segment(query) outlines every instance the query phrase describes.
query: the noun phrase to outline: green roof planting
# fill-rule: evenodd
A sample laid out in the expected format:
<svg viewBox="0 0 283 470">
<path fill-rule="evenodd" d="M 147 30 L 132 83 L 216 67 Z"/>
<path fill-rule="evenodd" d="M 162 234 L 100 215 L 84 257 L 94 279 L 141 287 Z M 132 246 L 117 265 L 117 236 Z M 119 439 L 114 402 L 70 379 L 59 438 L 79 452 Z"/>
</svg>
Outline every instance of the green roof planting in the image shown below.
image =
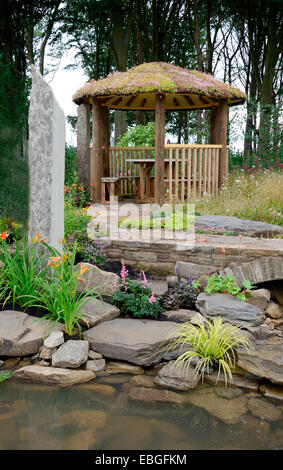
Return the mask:
<svg viewBox="0 0 283 470">
<path fill-rule="evenodd" d="M 238 89 L 216 79 L 211 75 L 194 70 L 189 70 L 170 64 L 162 62 L 143 63 L 124 72 L 116 72 L 109 74 L 106 78 L 98 80 L 92 80 L 77 91 L 73 97 L 73 101 L 78 104 L 89 101 L 90 97 L 122 96 L 157 93 L 174 94 L 174 95 L 183 94 L 203 96 L 214 99 L 227 99 L 229 104 L 237 104 L 245 101 L 247 95 Z"/>
</svg>

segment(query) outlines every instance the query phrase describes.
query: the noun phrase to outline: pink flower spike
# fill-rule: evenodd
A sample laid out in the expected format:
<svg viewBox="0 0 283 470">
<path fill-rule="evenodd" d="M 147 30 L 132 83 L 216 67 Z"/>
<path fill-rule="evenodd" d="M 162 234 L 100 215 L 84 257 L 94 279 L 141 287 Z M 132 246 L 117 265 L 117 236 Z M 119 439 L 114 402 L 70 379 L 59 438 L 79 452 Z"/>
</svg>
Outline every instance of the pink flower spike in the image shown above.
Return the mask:
<svg viewBox="0 0 283 470">
<path fill-rule="evenodd" d="M 148 299 L 151 305 L 156 302 L 157 299 L 155 298 L 154 293 L 152 290 L 152 294 L 150 298 Z"/>
<path fill-rule="evenodd" d="M 148 283 L 146 276 L 143 270 L 142 272 L 143 278 L 143 283 L 145 287 Z"/>
</svg>

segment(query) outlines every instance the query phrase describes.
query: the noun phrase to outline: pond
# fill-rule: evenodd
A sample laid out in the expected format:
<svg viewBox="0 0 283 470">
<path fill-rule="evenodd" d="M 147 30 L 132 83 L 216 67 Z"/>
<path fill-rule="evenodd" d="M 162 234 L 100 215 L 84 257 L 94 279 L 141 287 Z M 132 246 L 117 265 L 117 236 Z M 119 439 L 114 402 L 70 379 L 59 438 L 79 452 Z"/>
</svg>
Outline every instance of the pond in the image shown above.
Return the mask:
<svg viewBox="0 0 283 470">
<path fill-rule="evenodd" d="M 109 376 L 98 377 L 92 382 L 65 388 L 17 382 L 14 378 L 7 380 L 1 384 L 0 405 L 0 450 L 57 450 L 64 449 L 123 450 L 127 449 L 148 450 L 177 449 L 182 450 L 223 449 L 283 449 L 283 419 L 271 422 L 257 418 L 248 412 L 241 420 L 240 424 L 227 424 L 204 410 L 188 403 L 182 406 L 166 403 L 162 404 L 135 402 L 130 400 L 126 391 L 128 382 L 133 376 L 117 374 Z M 92 384 L 101 385 L 98 392 L 91 389 Z"/>
</svg>

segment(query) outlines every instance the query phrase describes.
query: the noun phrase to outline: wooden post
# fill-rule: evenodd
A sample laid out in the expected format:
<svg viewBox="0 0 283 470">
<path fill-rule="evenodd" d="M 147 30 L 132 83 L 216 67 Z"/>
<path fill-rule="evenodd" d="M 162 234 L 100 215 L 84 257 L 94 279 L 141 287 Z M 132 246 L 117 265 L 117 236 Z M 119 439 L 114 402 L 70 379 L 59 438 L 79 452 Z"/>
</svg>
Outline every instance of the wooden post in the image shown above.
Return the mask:
<svg viewBox="0 0 283 470">
<path fill-rule="evenodd" d="M 211 107 L 211 117 L 210 140 L 210 144 L 215 144 L 222 145 L 222 148 L 220 150 L 219 157 L 218 188 L 223 184 L 225 178 L 228 174 L 228 158 L 226 150 L 227 140 L 227 122 L 228 110 L 227 101 L 223 99 L 218 106 Z"/>
<path fill-rule="evenodd" d="M 103 108 L 102 105 L 100 109 L 101 117 L 101 144 L 102 154 L 103 176 L 105 177 L 109 177 L 110 175 L 109 154 L 109 112 L 108 108 L 104 106 Z"/>
<path fill-rule="evenodd" d="M 101 139 L 101 109 L 98 100 L 94 97 L 92 106 L 93 122 L 93 142 L 91 160 L 91 194 L 92 202 L 96 203 L 101 201 L 101 180 L 103 168 L 102 162 Z"/>
<path fill-rule="evenodd" d="M 161 205 L 164 199 L 164 144 L 165 122 L 165 96 L 162 94 L 156 94 L 155 109 L 155 133 L 156 131 L 155 140 L 155 202 Z"/>
<path fill-rule="evenodd" d="M 87 103 L 82 103 L 78 108 L 77 133 L 77 160 L 78 168 L 79 182 L 83 183 L 89 191 L 90 177 L 90 105 Z"/>
</svg>

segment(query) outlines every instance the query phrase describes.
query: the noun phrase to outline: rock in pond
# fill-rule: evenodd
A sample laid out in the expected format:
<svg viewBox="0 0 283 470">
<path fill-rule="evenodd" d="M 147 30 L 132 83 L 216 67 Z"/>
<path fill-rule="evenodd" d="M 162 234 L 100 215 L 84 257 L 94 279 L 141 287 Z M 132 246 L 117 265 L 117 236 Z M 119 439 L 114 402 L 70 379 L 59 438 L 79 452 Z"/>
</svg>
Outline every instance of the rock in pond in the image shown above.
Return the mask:
<svg viewBox="0 0 283 470">
<path fill-rule="evenodd" d="M 92 448 L 96 443 L 96 435 L 93 429 L 89 429 L 87 430 L 72 434 L 64 443 L 63 448 L 65 450 L 88 450 Z"/>
<path fill-rule="evenodd" d="M 35 354 L 39 351 L 40 346 L 42 346 L 44 339 L 50 332 L 50 323 L 45 320 L 41 320 L 25 313 L 16 311 L 10 311 L 8 310 L 0 312 L 0 356 L 23 356 Z M 52 330 L 59 331 L 64 329 L 63 324 L 57 323 Z"/>
<path fill-rule="evenodd" d="M 159 386 L 164 388 L 182 391 L 194 389 L 198 385 L 200 378 L 199 374 L 195 373 L 194 367 L 182 368 L 176 366 L 175 361 L 171 361 L 163 367 L 158 373 L 154 379 L 154 383 Z"/>
<path fill-rule="evenodd" d="M 96 393 L 100 394 L 105 396 L 112 397 L 114 396 L 116 392 L 115 388 L 109 385 L 102 384 L 93 382 L 81 384 L 76 387 L 78 389 L 87 392 L 89 392 L 89 395 L 91 395 L 95 396 Z"/>
<path fill-rule="evenodd" d="M 108 358 L 120 360 L 143 366 L 148 366 L 158 363 L 165 356 L 165 352 L 162 347 L 166 338 L 170 334 L 179 326 L 173 322 L 162 322 L 154 320 L 149 320 L 127 319 L 118 318 L 113 320 L 102 323 L 84 333 L 84 339 L 89 340 L 90 347 Z M 177 353 L 173 351 L 171 354 L 171 359 L 176 357 Z"/>
<path fill-rule="evenodd" d="M 150 402 L 169 403 L 181 405 L 186 401 L 184 396 L 168 390 L 164 390 L 151 388 L 139 387 L 131 387 L 129 391 L 129 398 L 134 401 Z"/>
<path fill-rule="evenodd" d="M 239 300 L 235 296 L 224 294 L 211 294 L 202 292 L 198 295 L 196 305 L 197 307 L 204 316 L 210 319 L 220 315 L 225 320 L 242 325 L 256 326 L 261 324 L 263 321 L 263 312 L 258 307 Z"/>
<path fill-rule="evenodd" d="M 241 349 L 238 350 L 238 366 L 255 376 L 267 379 L 276 384 L 283 385 L 283 339 L 276 335 L 268 337 L 263 344 L 256 344 L 255 348 L 249 353 Z"/>
<path fill-rule="evenodd" d="M 79 383 L 87 382 L 95 378 L 95 374 L 91 371 L 75 370 L 59 368 L 48 367 L 37 365 L 33 365 L 29 366 L 26 366 L 17 370 L 14 374 L 15 378 L 27 381 L 51 385 L 69 386 L 74 384 Z"/>
<path fill-rule="evenodd" d="M 152 376 L 149 376 L 144 374 L 142 375 L 137 375 L 133 377 L 132 378 L 129 383 L 130 387 L 134 386 L 136 387 L 155 388 L 154 379 Z"/>
<path fill-rule="evenodd" d="M 52 356 L 52 367 L 59 367 L 76 368 L 80 366 L 87 361 L 88 355 L 89 345 L 87 341 L 77 340 L 68 340 L 67 342 L 60 346 L 57 350 Z"/>
<path fill-rule="evenodd" d="M 251 413 L 255 416 L 261 419 L 263 419 L 270 422 L 278 421 L 283 415 L 280 409 L 271 403 L 266 402 L 262 399 L 256 398 L 250 398 L 248 401 L 248 408 Z"/>
<path fill-rule="evenodd" d="M 144 371 L 142 367 L 128 363 L 124 362 L 116 361 L 111 361 L 107 363 L 106 372 L 108 374 L 130 374 L 137 375 L 144 374 Z"/>
<path fill-rule="evenodd" d="M 115 306 L 97 299 L 91 299 L 86 303 L 80 311 L 81 314 L 80 323 L 84 325 L 87 324 L 89 328 L 97 325 L 102 322 L 112 320 L 120 315 L 120 310 Z"/>
<path fill-rule="evenodd" d="M 91 428 L 92 430 L 104 428 L 106 421 L 106 415 L 103 411 L 90 409 L 83 409 L 81 410 L 74 410 L 61 416 L 60 421 L 60 425 L 68 425 L 76 427 L 80 429 L 87 429 Z"/>
<path fill-rule="evenodd" d="M 228 424 L 235 424 L 239 423 L 241 419 L 247 412 L 247 402 L 248 400 L 246 395 L 241 395 L 231 399 L 220 397 L 215 391 L 214 387 L 207 385 L 201 385 L 196 389 L 186 393 L 186 400 L 193 405 L 206 409 L 209 413 Z"/>
<path fill-rule="evenodd" d="M 87 271 L 80 276 L 84 282 L 78 282 L 77 289 L 78 292 L 83 292 L 94 289 L 94 290 L 102 295 L 112 295 L 116 291 L 120 289 L 119 278 L 117 274 L 111 272 L 107 272 L 102 270 L 96 266 L 89 263 L 80 263 L 75 266 L 75 272 L 80 272 L 81 266 L 87 267 Z"/>
</svg>

